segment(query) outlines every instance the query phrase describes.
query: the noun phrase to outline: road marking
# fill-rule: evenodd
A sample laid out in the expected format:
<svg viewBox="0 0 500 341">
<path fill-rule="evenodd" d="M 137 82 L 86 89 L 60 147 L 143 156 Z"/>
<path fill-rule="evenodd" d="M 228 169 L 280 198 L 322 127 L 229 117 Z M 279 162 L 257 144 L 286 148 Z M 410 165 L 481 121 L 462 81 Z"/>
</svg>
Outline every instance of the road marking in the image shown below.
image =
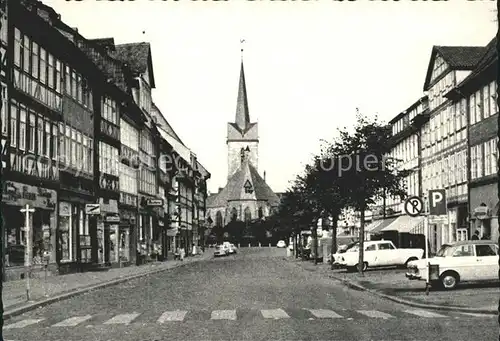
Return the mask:
<svg viewBox="0 0 500 341">
<path fill-rule="evenodd" d="M 136 318 L 141 314 L 137 313 L 133 313 L 131 314 L 122 314 L 118 315 L 103 323 L 106 324 L 129 324 Z"/>
<path fill-rule="evenodd" d="M 357 312 L 369 317 L 374 318 L 380 318 L 385 319 L 392 318 L 393 316 L 386 313 L 375 310 L 358 310 Z"/>
<path fill-rule="evenodd" d="M 53 325 L 53 327 L 66 327 L 75 326 L 90 319 L 93 316 L 89 315 L 84 315 L 86 316 L 78 316 L 69 318 L 58 323 Z"/>
<path fill-rule="evenodd" d="M 472 313 L 471 313 L 461 312 L 461 314 L 469 316 L 478 317 L 495 317 L 496 319 L 497 315 L 491 314 Z"/>
<path fill-rule="evenodd" d="M 404 312 L 421 317 L 432 318 L 441 318 L 446 317 L 446 316 L 428 311 L 424 310 L 407 310 Z"/>
<path fill-rule="evenodd" d="M 181 311 L 178 310 L 174 311 L 169 311 L 165 312 L 161 315 L 157 321 L 159 323 L 169 322 L 176 321 L 183 321 L 187 313 L 187 311 Z"/>
<path fill-rule="evenodd" d="M 282 309 L 273 309 L 269 310 L 261 310 L 261 314 L 262 314 L 264 318 L 269 319 L 273 319 L 290 318 L 290 316 Z"/>
<path fill-rule="evenodd" d="M 41 319 L 27 319 L 5 326 L 4 329 L 14 329 L 23 328 L 30 325 L 36 324 L 44 320 L 43 318 Z"/>
<path fill-rule="evenodd" d="M 333 311 L 324 309 L 318 309 L 316 310 L 312 309 L 308 309 L 315 317 L 320 318 L 340 318 L 344 317 L 340 315 Z"/>
<path fill-rule="evenodd" d="M 213 310 L 211 314 L 211 319 L 214 320 L 236 320 L 237 318 L 236 314 L 236 310 Z"/>
</svg>

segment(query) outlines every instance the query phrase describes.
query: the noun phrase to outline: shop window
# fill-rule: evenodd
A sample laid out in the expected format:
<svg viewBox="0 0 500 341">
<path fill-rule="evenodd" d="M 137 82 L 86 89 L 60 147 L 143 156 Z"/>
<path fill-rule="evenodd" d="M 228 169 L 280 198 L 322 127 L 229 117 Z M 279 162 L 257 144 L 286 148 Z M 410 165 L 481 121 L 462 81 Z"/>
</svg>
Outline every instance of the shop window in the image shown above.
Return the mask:
<svg viewBox="0 0 500 341">
<path fill-rule="evenodd" d="M 73 207 L 70 203 L 62 202 L 60 204 L 59 224 L 58 235 L 58 241 L 59 255 L 61 262 L 69 262 L 74 260 L 75 253 L 74 242 L 75 237 L 73 229 L 74 219 L 72 215 L 73 211 Z"/>
<path fill-rule="evenodd" d="M 16 266 L 20 266 L 24 265 L 24 253 L 26 242 L 26 231 L 24 227 L 25 218 L 25 214 L 20 212 L 20 207 L 16 206 L 5 206 L 3 212 L 4 221 L 6 232 L 6 257 L 5 261 L 6 267 Z M 43 230 L 50 232 L 50 216 L 51 212 L 37 208 L 34 213 L 30 213 L 30 217 L 32 224 L 32 265 L 41 264 L 44 251 L 51 251 L 50 240 L 50 235 L 44 236 Z"/>
</svg>

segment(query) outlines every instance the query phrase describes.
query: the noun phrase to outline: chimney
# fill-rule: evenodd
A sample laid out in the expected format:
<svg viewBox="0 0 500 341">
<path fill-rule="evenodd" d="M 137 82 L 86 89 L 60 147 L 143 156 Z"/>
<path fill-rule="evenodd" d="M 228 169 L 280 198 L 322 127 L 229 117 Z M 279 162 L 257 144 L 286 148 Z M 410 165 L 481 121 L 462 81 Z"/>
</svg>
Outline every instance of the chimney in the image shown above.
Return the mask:
<svg viewBox="0 0 500 341">
<path fill-rule="evenodd" d="M 265 172 L 264 170 L 263 175 L 264 183 L 266 180 L 266 170 Z"/>
</svg>

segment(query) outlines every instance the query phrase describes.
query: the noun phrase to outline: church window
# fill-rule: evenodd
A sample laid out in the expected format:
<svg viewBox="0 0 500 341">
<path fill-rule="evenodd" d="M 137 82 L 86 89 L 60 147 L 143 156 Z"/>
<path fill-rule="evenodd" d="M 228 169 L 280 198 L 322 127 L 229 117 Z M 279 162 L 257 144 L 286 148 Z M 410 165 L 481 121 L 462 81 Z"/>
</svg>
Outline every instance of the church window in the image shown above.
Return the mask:
<svg viewBox="0 0 500 341">
<path fill-rule="evenodd" d="M 218 227 L 222 227 L 223 223 L 222 219 L 222 215 L 220 211 L 218 211 L 216 215 L 216 226 Z"/>
<path fill-rule="evenodd" d="M 259 207 L 258 212 L 258 217 L 259 219 L 263 218 L 263 211 L 262 207 Z"/>
<path fill-rule="evenodd" d="M 251 216 L 251 212 L 249 207 L 246 207 L 244 212 L 244 216 L 245 222 L 250 222 L 252 218 Z"/>
<path fill-rule="evenodd" d="M 248 179 L 245 183 L 244 187 L 245 189 L 245 193 L 251 194 L 252 192 L 253 194 L 253 187 L 249 180 Z"/>
<path fill-rule="evenodd" d="M 232 211 L 231 212 L 231 221 L 236 221 L 238 216 L 236 208 L 233 207 Z"/>
</svg>

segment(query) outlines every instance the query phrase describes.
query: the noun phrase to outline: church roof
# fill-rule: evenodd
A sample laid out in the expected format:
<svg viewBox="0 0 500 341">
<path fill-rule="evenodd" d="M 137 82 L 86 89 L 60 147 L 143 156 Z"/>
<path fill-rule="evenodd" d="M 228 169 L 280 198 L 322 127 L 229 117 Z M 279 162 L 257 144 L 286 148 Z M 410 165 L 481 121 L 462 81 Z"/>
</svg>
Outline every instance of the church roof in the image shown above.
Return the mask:
<svg viewBox="0 0 500 341">
<path fill-rule="evenodd" d="M 229 201 L 246 200 L 267 201 L 272 206 L 278 206 L 280 199 L 272 190 L 258 173 L 255 167 L 248 161 L 244 161 L 238 170 L 233 174 L 224 188 L 217 194 L 208 198 L 207 199 L 207 207 L 225 207 Z M 245 192 L 245 186 L 249 185 L 252 185 L 253 191 L 251 194 Z"/>
<path fill-rule="evenodd" d="M 251 123 L 250 120 L 247 95 L 245 77 L 244 70 L 243 61 L 241 62 L 240 77 L 239 86 L 237 100 L 237 105 L 235 118 L 235 122 L 236 126 L 241 132 L 245 132 L 249 128 Z"/>
</svg>

